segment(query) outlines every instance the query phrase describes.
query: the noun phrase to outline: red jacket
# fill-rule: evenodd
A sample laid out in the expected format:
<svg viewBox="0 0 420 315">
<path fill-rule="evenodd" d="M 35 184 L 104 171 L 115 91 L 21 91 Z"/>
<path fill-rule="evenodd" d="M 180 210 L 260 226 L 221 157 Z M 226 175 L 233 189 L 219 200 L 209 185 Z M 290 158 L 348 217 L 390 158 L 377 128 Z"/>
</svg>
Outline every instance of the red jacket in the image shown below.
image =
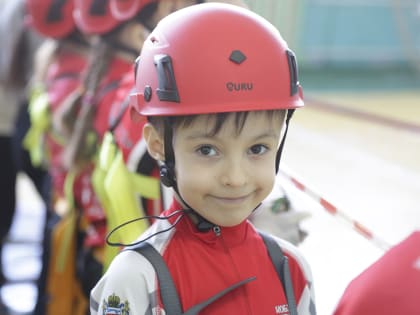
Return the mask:
<svg viewBox="0 0 420 315">
<path fill-rule="evenodd" d="M 252 277 L 256 279 L 232 291 L 204 309 L 199 315 L 247 314 L 264 315 L 289 314 L 285 293 L 261 237 L 249 221 L 245 221 L 235 227 L 220 227 L 220 235 L 211 229 L 201 233 L 187 215 L 176 214 L 168 220 L 157 220 L 140 239 L 144 239 L 154 234 L 147 242 L 160 252 L 172 276 L 184 311 L 239 281 Z M 128 309 L 130 315 L 151 314 L 170 314 L 169 310 L 163 313 L 159 293 L 159 283 L 156 279 L 156 274 L 148 261 L 135 251 L 123 251 L 114 260 L 106 273 L 91 292 L 91 314 L 100 314 L 118 310 Z M 285 255 L 289 258 L 290 272 L 299 315 L 311 315 L 315 314 L 311 274 L 306 262 L 293 245 L 276 238 Z M 175 213 L 176 209 L 180 209 L 180 205 L 175 202 L 171 208 L 162 214 L 167 216 Z M 157 234 L 156 233 L 169 228 L 179 218 L 179 222 L 169 231 Z"/>
<path fill-rule="evenodd" d="M 392 315 L 396 314 L 413 315 L 420 315 L 420 309 L 420 230 L 413 233 L 399 244 L 395 246 L 386 253 L 377 261 L 351 282 L 345 291 L 333 315 Z"/>
</svg>

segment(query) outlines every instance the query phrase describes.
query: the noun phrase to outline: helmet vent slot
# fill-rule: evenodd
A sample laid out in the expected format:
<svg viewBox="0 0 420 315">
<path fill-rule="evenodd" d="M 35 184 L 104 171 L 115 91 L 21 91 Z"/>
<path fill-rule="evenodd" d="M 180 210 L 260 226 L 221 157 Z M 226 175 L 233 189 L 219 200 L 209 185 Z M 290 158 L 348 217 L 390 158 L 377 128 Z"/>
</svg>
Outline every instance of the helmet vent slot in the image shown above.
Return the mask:
<svg viewBox="0 0 420 315">
<path fill-rule="evenodd" d="M 161 54 L 154 57 L 154 62 L 156 67 L 158 78 L 158 82 L 159 86 L 156 91 L 160 101 L 180 102 L 180 101 L 176 83 L 172 64 L 172 60 L 170 56 L 165 54 Z"/>
<path fill-rule="evenodd" d="M 94 0 L 91 5 L 89 9 L 89 13 L 93 16 L 105 16 L 107 12 L 106 11 L 106 6 L 108 2 L 109 1 L 98 0 Z"/>
<path fill-rule="evenodd" d="M 298 85 L 299 87 L 298 75 L 297 64 L 295 55 L 291 50 L 287 50 L 286 52 L 288 61 L 290 76 L 290 95 L 292 96 L 298 93 Z"/>
<path fill-rule="evenodd" d="M 49 23 L 52 23 L 61 21 L 63 18 L 63 8 L 66 3 L 66 1 L 62 0 L 54 0 L 49 9 L 46 17 L 46 21 Z"/>
</svg>

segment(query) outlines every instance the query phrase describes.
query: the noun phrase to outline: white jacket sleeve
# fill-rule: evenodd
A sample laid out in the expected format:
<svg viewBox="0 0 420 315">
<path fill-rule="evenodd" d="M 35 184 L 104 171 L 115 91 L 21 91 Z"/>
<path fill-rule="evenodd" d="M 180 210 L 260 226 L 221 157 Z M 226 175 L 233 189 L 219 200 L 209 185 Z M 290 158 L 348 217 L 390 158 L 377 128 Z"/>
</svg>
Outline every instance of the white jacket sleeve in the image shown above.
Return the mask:
<svg viewBox="0 0 420 315">
<path fill-rule="evenodd" d="M 90 298 L 90 311 L 92 315 L 101 314 L 111 314 L 150 315 L 154 313 L 154 310 L 157 306 L 156 275 L 152 265 L 141 255 L 134 251 L 123 251 L 114 259 L 107 271 L 92 290 Z"/>
</svg>

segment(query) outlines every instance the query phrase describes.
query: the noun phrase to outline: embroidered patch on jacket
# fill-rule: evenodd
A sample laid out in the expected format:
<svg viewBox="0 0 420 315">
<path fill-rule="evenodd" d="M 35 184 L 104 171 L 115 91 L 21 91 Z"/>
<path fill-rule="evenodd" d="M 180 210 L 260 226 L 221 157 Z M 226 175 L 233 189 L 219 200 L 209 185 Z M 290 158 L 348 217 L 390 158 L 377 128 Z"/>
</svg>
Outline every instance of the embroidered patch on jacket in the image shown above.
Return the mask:
<svg viewBox="0 0 420 315">
<path fill-rule="evenodd" d="M 102 314 L 105 315 L 129 315 L 130 313 L 129 302 L 126 300 L 122 303 L 120 297 L 114 294 L 113 294 L 108 297 L 108 299 L 103 301 Z"/>
</svg>

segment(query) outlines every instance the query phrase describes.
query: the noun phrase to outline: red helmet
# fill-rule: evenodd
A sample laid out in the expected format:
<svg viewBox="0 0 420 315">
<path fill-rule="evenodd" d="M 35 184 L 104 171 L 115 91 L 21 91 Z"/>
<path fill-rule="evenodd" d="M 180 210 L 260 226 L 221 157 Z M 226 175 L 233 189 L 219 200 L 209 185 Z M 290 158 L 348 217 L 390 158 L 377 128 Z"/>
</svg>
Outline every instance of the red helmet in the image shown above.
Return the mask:
<svg viewBox="0 0 420 315">
<path fill-rule="evenodd" d="M 115 18 L 119 20 L 125 21 L 130 19 L 138 13 L 147 5 L 158 0 L 110 0 L 111 11 Z"/>
<path fill-rule="evenodd" d="M 297 66 L 295 56 L 274 26 L 258 15 L 249 10 L 232 5 L 217 3 L 205 3 L 184 8 L 162 19 L 154 30 L 145 41 L 137 66 L 136 79 L 136 92 L 131 95 L 130 103 L 139 114 L 146 116 L 165 116 L 276 109 L 295 109 L 303 106 L 302 90 L 297 77 Z"/>
<path fill-rule="evenodd" d="M 135 124 L 131 122 L 128 100 L 127 96 L 133 88 L 134 84 L 134 79 L 133 72 L 131 71 L 121 79 L 119 87 L 116 96 L 115 96 L 113 105 L 109 115 L 110 127 L 109 129 L 113 131 L 115 142 L 123 154 L 124 162 L 128 161 L 133 150 L 138 142 L 140 142 L 142 138 L 142 131 L 144 123 L 146 123 L 146 119 L 142 119 L 139 123 Z"/>
<path fill-rule="evenodd" d="M 75 23 L 73 17 L 74 0 L 26 0 L 26 8 L 27 14 L 26 19 L 30 26 L 34 28 L 38 32 L 44 36 L 56 38 L 61 38 L 71 33 L 75 28 Z"/>
<path fill-rule="evenodd" d="M 109 0 L 75 0 L 75 5 L 74 16 L 76 24 L 81 31 L 87 34 L 102 34 L 106 33 L 110 31 L 114 28 L 120 23 L 111 13 Z"/>
</svg>

